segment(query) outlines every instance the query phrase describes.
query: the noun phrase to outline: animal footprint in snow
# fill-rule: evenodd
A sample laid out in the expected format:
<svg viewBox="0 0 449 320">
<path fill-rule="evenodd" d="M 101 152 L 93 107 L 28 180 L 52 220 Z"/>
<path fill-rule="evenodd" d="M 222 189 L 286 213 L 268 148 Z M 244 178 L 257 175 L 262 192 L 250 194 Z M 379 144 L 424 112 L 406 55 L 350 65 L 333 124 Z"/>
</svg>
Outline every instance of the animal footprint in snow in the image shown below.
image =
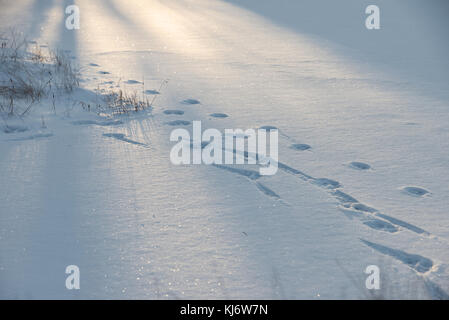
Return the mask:
<svg viewBox="0 0 449 320">
<path fill-rule="evenodd" d="M 331 179 L 325 178 L 318 178 L 313 180 L 314 183 L 322 187 L 328 188 L 331 189 L 335 189 L 341 187 L 341 184 L 337 181 Z"/>
<path fill-rule="evenodd" d="M 128 80 L 124 83 L 129 84 L 139 84 L 142 82 L 135 80 Z"/>
<path fill-rule="evenodd" d="M 211 117 L 218 118 L 227 118 L 228 116 L 227 114 L 221 113 L 214 113 L 210 114 Z"/>
<path fill-rule="evenodd" d="M 376 250 L 381 253 L 392 257 L 398 260 L 407 265 L 419 273 L 424 273 L 430 270 L 433 266 L 433 261 L 425 257 L 415 254 L 411 254 L 401 250 L 395 249 L 375 243 L 362 239 L 360 239 L 364 244 Z"/>
<path fill-rule="evenodd" d="M 187 99 L 182 101 L 183 104 L 192 105 L 200 104 L 200 101 L 195 99 Z"/>
<path fill-rule="evenodd" d="M 299 144 L 295 143 L 290 146 L 290 150 L 291 149 L 299 151 L 303 151 L 311 149 L 311 146 L 307 144 Z"/>
<path fill-rule="evenodd" d="M 367 164 L 362 162 L 351 162 L 349 165 L 351 168 L 359 170 L 367 170 L 371 168 L 370 165 Z"/>
<path fill-rule="evenodd" d="M 403 187 L 402 190 L 404 193 L 412 196 L 419 197 L 429 194 L 429 191 L 425 189 L 418 187 L 414 187 L 410 186 L 408 187 Z"/>
<path fill-rule="evenodd" d="M 167 115 L 183 115 L 184 113 L 184 111 L 180 110 L 164 110 L 163 113 Z"/>
<path fill-rule="evenodd" d="M 145 94 L 152 95 L 156 95 L 160 94 L 160 92 L 156 90 L 145 90 Z"/>
<path fill-rule="evenodd" d="M 167 125 L 174 126 L 186 126 L 191 124 L 191 122 L 186 120 L 172 120 L 174 121 L 170 121 L 166 123 Z"/>
</svg>

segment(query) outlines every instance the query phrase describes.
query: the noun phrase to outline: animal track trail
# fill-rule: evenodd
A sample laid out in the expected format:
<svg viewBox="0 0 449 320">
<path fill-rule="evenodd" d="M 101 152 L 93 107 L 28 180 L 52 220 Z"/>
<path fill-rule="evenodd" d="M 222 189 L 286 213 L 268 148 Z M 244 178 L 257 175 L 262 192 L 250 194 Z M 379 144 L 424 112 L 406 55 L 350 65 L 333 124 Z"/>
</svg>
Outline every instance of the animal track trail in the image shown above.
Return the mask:
<svg viewBox="0 0 449 320">
<path fill-rule="evenodd" d="M 296 177 L 323 190 L 336 200 L 341 211 L 350 219 L 358 219 L 363 225 L 374 230 L 395 234 L 402 230 L 406 230 L 421 236 L 434 236 L 422 228 L 380 212 L 378 209 L 364 204 L 351 195 L 339 190 L 343 187 L 340 182 L 327 178 L 316 178 L 300 170 L 281 162 L 277 161 L 278 169 Z M 392 248 L 362 239 L 360 240 L 369 247 L 383 254 L 393 258 L 408 266 L 418 274 L 423 275 L 432 271 L 434 263 L 431 259 L 415 254 Z M 249 181 L 264 195 L 271 199 L 282 202 L 289 206 L 289 204 L 283 201 L 282 197 L 264 184 L 259 181 L 262 176 L 258 171 L 227 166 L 227 165 L 212 164 L 215 167 L 243 177 Z M 427 190 L 419 187 L 404 187 L 401 189 L 405 194 L 416 197 L 421 197 L 431 193 Z M 449 295 L 445 292 L 436 284 L 429 280 L 425 280 L 430 292 L 440 298 L 449 298 Z M 370 170 L 372 166 L 363 162 L 354 161 L 349 164 L 350 168 L 362 171 Z M 290 149 L 297 151 L 303 151 L 312 149 L 310 145 L 296 142 L 290 145 Z M 261 157 L 257 154 L 251 154 L 247 152 L 241 152 L 245 159 L 251 158 L 257 160 Z M 274 126 L 262 126 L 258 129 L 264 129 L 268 131 L 280 129 Z M 198 104 L 200 101 L 189 101 L 189 99 L 182 102 L 185 104 Z M 223 148 L 223 152 L 230 152 L 237 153 L 237 149 L 229 150 Z M 280 135 L 294 142 L 292 138 L 280 132 Z M 205 147 L 207 144 L 201 144 L 201 148 Z"/>
<path fill-rule="evenodd" d="M 372 242 L 362 239 L 359 240 L 369 247 L 377 251 L 382 254 L 389 256 L 395 259 L 408 266 L 420 276 L 422 277 L 425 282 L 428 291 L 432 299 L 446 300 L 449 299 L 449 294 L 444 291 L 439 285 L 429 280 L 425 275 L 430 272 L 434 266 L 434 262 L 430 259 L 426 257 L 417 254 L 413 254 L 406 252 L 402 250 L 396 249 L 376 243 Z"/>
<path fill-rule="evenodd" d="M 401 229 L 406 229 L 417 234 L 422 235 L 429 236 L 430 233 L 419 227 L 401 220 L 382 213 L 378 210 L 360 202 L 354 197 L 338 189 L 343 186 L 337 181 L 326 178 L 315 178 L 295 168 L 289 166 L 281 162 L 278 162 L 278 169 L 295 176 L 304 181 L 314 185 L 324 190 L 337 200 L 340 206 L 340 208 L 346 216 L 358 218 L 365 226 L 377 230 L 392 233 L 396 233 Z"/>
<path fill-rule="evenodd" d="M 378 216 L 384 219 L 389 221 L 394 224 L 409 230 L 418 234 L 422 234 L 425 235 L 430 236 L 431 234 L 423 229 L 413 225 L 406 222 L 387 215 L 383 214 L 379 212 L 376 212 L 376 216 Z"/>
<path fill-rule="evenodd" d="M 362 239 L 360 239 L 361 242 L 379 252 L 385 255 L 387 255 L 396 259 L 407 265 L 411 268 L 417 272 L 421 274 L 425 273 L 431 270 L 434 264 L 432 260 L 417 254 L 411 254 L 401 250 L 395 249 L 382 245 L 375 243 Z"/>
<path fill-rule="evenodd" d="M 419 227 L 399 219 L 390 216 L 381 212 L 375 208 L 366 205 L 360 202 L 354 197 L 339 190 L 342 186 L 340 182 L 327 178 L 315 178 L 302 171 L 278 161 L 278 169 L 295 176 L 304 181 L 314 185 L 324 190 L 336 200 L 342 212 L 348 217 L 360 219 L 361 223 L 370 228 L 376 230 L 391 233 L 396 233 L 404 229 L 415 233 L 419 235 L 432 236 L 429 232 Z M 250 180 L 265 195 L 275 199 L 281 199 L 283 198 L 265 185 L 256 180 L 261 177 L 257 171 L 230 167 L 228 166 L 214 164 L 215 167 L 243 176 Z M 427 194 L 427 190 L 416 187 L 407 187 L 402 190 L 409 193 L 414 196 L 421 196 Z M 349 167 L 359 170 L 367 170 L 371 168 L 371 165 L 361 162 L 351 162 Z M 290 146 L 290 149 L 302 151 L 311 149 L 310 145 L 295 143 Z M 183 120 L 174 120 L 165 124 L 176 126 L 177 125 L 188 125 L 192 122 Z M 261 157 L 257 154 L 250 154 L 246 151 L 242 153 L 245 159 L 251 158 L 257 160 Z M 265 125 L 258 128 L 269 131 L 276 130 L 280 130 L 276 127 L 271 125 Z M 200 101 L 192 99 L 188 99 L 181 102 L 185 104 L 196 104 Z M 223 152 L 232 152 L 236 154 L 237 150 L 228 150 L 223 147 Z M 208 143 L 202 143 L 200 148 L 204 148 Z M 281 134 L 289 140 L 293 140 L 287 135 Z M 192 141 L 190 145 L 193 149 Z M 172 112 L 168 111 L 169 115 Z"/>
<path fill-rule="evenodd" d="M 419 227 L 404 221 L 382 213 L 377 209 L 362 203 L 351 195 L 339 190 L 343 187 L 341 183 L 335 180 L 327 178 L 317 178 L 284 163 L 277 161 L 278 169 L 296 177 L 323 190 L 336 200 L 340 209 L 348 218 L 359 220 L 361 224 L 376 231 L 385 232 L 392 234 L 398 233 L 402 230 L 406 230 L 414 233 L 420 236 L 426 236 L 430 238 L 435 237 L 427 231 Z M 416 254 L 412 254 L 396 249 L 391 248 L 365 240 L 361 240 L 364 244 L 381 253 L 390 256 L 408 266 L 419 275 L 422 275 L 432 271 L 434 264 L 431 259 Z M 246 178 L 251 183 L 264 195 L 272 200 L 279 201 L 290 207 L 291 205 L 283 200 L 281 196 L 264 184 L 258 180 L 262 177 L 258 171 L 213 164 L 215 167 Z M 448 299 L 449 295 L 435 283 L 424 277 L 430 294 L 438 298 Z M 401 190 L 410 196 L 419 197 L 427 195 L 430 192 L 420 187 L 405 187 Z M 367 163 L 353 161 L 348 165 L 353 169 L 363 171 L 370 170 L 371 166 Z M 296 151 L 302 151 L 311 149 L 309 145 L 299 144 L 295 143 L 289 147 Z M 250 158 L 257 160 L 261 157 L 257 154 L 251 154 L 246 151 L 241 153 L 247 161 Z M 278 130 L 273 126 L 263 126 L 262 129 L 271 130 Z M 223 147 L 223 152 L 232 152 L 236 154 L 238 150 L 228 150 Z M 282 135 L 289 140 L 293 140 L 286 135 Z M 202 143 L 201 148 L 205 147 Z"/>
<path fill-rule="evenodd" d="M 361 203 L 353 197 L 339 190 L 335 190 L 332 194 L 340 204 L 343 210 L 347 213 L 352 210 L 352 212 L 356 212 L 363 213 L 365 216 L 368 215 L 373 218 L 375 217 L 382 219 L 385 224 L 391 224 L 421 235 L 430 236 L 430 233 L 421 228 L 414 225 L 401 220 L 382 213 L 378 210 L 374 208 Z M 393 230 L 392 228 L 388 228 L 388 230 Z"/>
<path fill-rule="evenodd" d="M 339 190 L 335 190 L 333 195 L 341 204 L 340 210 L 349 218 L 351 219 L 355 218 L 359 220 L 366 226 L 372 229 L 383 231 L 391 233 L 395 233 L 399 231 L 397 227 L 391 223 L 377 218 L 372 214 L 371 215 L 372 208 L 366 206 L 357 202 L 357 200 L 351 196 L 346 194 Z"/>
<path fill-rule="evenodd" d="M 391 224 L 382 220 L 370 217 L 368 217 L 364 219 L 363 218 L 362 223 L 365 225 L 373 229 L 387 232 L 391 233 L 395 233 L 399 231 L 398 228 Z"/>
<path fill-rule="evenodd" d="M 304 181 L 317 186 L 323 189 L 338 201 L 341 210 L 345 215 L 352 218 L 357 217 L 366 226 L 373 229 L 392 233 L 396 233 L 402 228 L 420 235 L 430 236 L 431 234 L 425 230 L 419 227 L 401 220 L 382 213 L 378 210 L 372 207 L 366 205 L 360 202 L 354 197 L 339 190 L 343 186 L 337 181 L 326 178 L 316 178 L 309 175 L 304 172 L 278 161 L 278 168 L 283 171 L 299 178 Z M 428 191 L 418 187 L 407 187 L 402 190 L 416 197 L 427 195 Z M 367 170 L 371 168 L 371 165 L 361 162 L 351 162 L 350 167 L 359 170 Z M 307 147 L 303 147 L 303 144 L 292 144 L 289 149 L 298 150 L 307 150 Z M 276 128 L 272 126 L 269 128 Z"/>
<path fill-rule="evenodd" d="M 382 213 L 375 208 L 366 205 L 360 202 L 354 197 L 340 190 L 342 187 L 341 183 L 335 180 L 327 178 L 316 178 L 302 171 L 278 161 L 277 160 L 278 169 L 295 176 L 306 182 L 314 185 L 324 190 L 337 201 L 341 210 L 346 216 L 359 219 L 365 226 L 375 230 L 391 233 L 398 233 L 402 228 L 420 235 L 430 236 L 431 234 L 425 230 L 419 227 L 409 223 Z M 220 165 L 215 165 L 216 167 L 244 176 L 254 182 L 261 177 L 257 171 L 241 169 Z M 265 194 L 274 198 L 281 199 L 280 196 L 264 185 L 256 184 L 256 187 Z M 368 170 L 370 165 L 360 162 L 353 162 L 349 164 L 358 170 Z M 245 151 L 242 154 L 247 161 L 250 158 L 257 161 L 260 157 L 258 154 L 250 154 Z M 280 130 L 276 127 L 267 125 L 259 128 L 269 131 L 274 130 Z M 298 150 L 306 150 L 308 145 L 300 144 L 294 144 Z M 411 192 L 418 195 L 427 193 L 415 188 Z M 223 147 L 223 152 L 232 152 L 236 154 L 237 150 L 228 150 Z"/>
</svg>

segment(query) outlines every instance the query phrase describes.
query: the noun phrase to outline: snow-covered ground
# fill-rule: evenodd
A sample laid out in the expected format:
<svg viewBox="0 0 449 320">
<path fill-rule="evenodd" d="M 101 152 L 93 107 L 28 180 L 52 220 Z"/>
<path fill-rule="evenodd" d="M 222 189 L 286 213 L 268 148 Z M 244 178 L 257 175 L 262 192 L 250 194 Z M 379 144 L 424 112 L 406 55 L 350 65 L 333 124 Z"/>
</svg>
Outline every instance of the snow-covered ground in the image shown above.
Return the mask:
<svg viewBox="0 0 449 320">
<path fill-rule="evenodd" d="M 67 50 L 82 70 L 82 88 L 74 92 L 71 98 L 57 100 L 56 114 L 51 106 L 37 106 L 21 125 L 29 130 L 10 133 L 0 132 L 0 298 L 146 298 L 150 299 L 197 298 L 275 299 L 438 298 L 449 298 L 449 126 L 446 21 L 442 11 L 448 6 L 438 0 L 431 6 L 418 1 L 380 1 L 381 30 L 366 30 L 364 20 L 367 1 L 171 0 L 157 1 L 77 0 L 81 17 L 80 30 L 66 30 L 64 9 L 74 1 L 29 0 L 0 1 L 0 28 L 17 27 L 31 40 L 49 47 Z M 275 176 L 254 176 L 257 166 L 222 167 L 202 165 L 174 166 L 170 161 L 170 132 L 183 123 L 172 120 L 202 121 L 203 128 L 256 128 L 273 125 L 279 129 L 279 169 Z M 94 89 L 114 87 L 130 91 L 159 90 L 153 110 L 109 119 L 68 103 L 79 99 L 95 105 Z M 365 268 L 370 265 L 380 266 L 381 289 L 375 292 L 365 289 Z M 65 289 L 65 267 L 77 264 L 81 275 L 81 290 Z M 36 125 L 44 116 L 47 128 Z M 199 104 L 184 103 L 188 99 L 197 99 Z M 212 117 L 219 112 L 229 117 Z M 154 92 L 145 93 L 152 100 Z"/>
</svg>

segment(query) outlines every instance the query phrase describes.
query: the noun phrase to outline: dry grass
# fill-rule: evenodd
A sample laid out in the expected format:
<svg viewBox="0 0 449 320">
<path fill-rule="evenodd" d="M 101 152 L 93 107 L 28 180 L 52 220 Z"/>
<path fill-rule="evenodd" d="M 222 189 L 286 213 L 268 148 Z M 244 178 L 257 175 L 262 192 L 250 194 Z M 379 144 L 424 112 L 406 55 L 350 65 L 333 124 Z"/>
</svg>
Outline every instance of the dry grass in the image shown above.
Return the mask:
<svg viewBox="0 0 449 320">
<path fill-rule="evenodd" d="M 80 81 L 80 72 L 74 65 L 72 59 L 62 50 L 51 50 L 34 42 L 28 42 L 21 33 L 12 30 L 5 33 L 0 33 L 0 116 L 25 116 L 42 99 L 46 98 L 56 114 L 55 100 L 65 93 L 70 92 L 79 87 Z M 102 90 L 97 89 L 97 101 L 93 103 L 76 101 L 84 110 L 119 115 L 128 114 L 145 110 L 151 110 L 157 96 L 156 95 L 150 100 L 142 93 L 142 97 L 136 92 L 128 92 L 118 88 Z M 166 81 L 161 84 L 162 88 Z"/>
<path fill-rule="evenodd" d="M 61 50 L 51 51 L 43 48 L 37 44 L 31 45 L 21 34 L 13 30 L 5 34 L 0 35 L 0 111 L 11 116 L 16 115 L 22 116 L 29 112 L 32 106 L 43 98 L 63 92 L 69 92 L 79 86 L 79 71 L 74 67 L 72 62 L 68 56 Z"/>
<path fill-rule="evenodd" d="M 128 114 L 131 112 L 136 112 L 146 110 L 152 107 L 150 101 L 146 98 L 139 99 L 137 92 L 128 93 L 120 89 L 117 91 L 112 90 L 103 94 L 102 97 L 106 104 L 107 108 L 111 110 L 113 114 Z"/>
</svg>

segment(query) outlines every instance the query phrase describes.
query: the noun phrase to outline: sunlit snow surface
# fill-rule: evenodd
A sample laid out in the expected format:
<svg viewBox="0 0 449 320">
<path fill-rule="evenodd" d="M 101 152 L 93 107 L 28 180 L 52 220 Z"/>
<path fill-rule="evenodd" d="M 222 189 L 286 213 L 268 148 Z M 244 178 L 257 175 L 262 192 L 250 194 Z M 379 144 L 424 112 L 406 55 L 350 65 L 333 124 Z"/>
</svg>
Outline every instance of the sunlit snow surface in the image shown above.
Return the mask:
<svg viewBox="0 0 449 320">
<path fill-rule="evenodd" d="M 1 1 L 0 27 L 16 26 L 37 43 L 69 50 L 82 68 L 85 89 L 93 90 L 99 86 L 116 86 L 158 96 L 152 114 L 143 113 L 115 124 L 82 112 L 70 116 L 49 116 L 47 132 L 0 133 L 0 298 L 146 298 L 150 299 L 199 298 L 272 298 L 276 299 L 369 298 L 371 294 L 365 287 L 367 265 L 379 265 L 382 279 L 379 295 L 385 298 L 448 298 L 449 286 L 449 188 L 449 141 L 448 76 L 442 72 L 420 73 L 426 63 L 431 71 L 444 69 L 445 39 L 424 28 L 410 43 L 410 50 L 425 46 L 432 54 L 411 54 L 401 59 L 387 48 L 411 18 L 401 10 L 404 0 L 381 11 L 393 33 L 382 31 L 386 41 L 364 29 L 364 7 L 353 1 L 342 2 L 340 9 L 344 18 L 352 11 L 358 15 L 352 22 L 321 21 L 335 26 L 312 29 L 302 20 L 287 19 L 293 10 L 318 12 L 313 2 L 265 1 L 172 0 L 156 1 L 76 1 L 81 13 L 81 29 L 73 32 L 64 28 L 64 8 L 73 1 Z M 234 170 L 217 166 L 174 166 L 169 162 L 171 122 L 180 125 L 201 119 L 204 128 L 256 128 L 273 125 L 279 129 L 279 171 L 275 176 L 257 177 L 250 173 L 258 167 L 244 166 Z M 81 273 L 81 289 L 69 291 L 65 286 L 65 266 L 78 265 Z M 353 33 L 355 41 L 379 41 L 379 56 L 372 52 L 377 46 L 349 45 Z M 349 34 L 336 42 L 336 30 Z M 387 13 L 400 14 L 395 21 Z"/>
</svg>

